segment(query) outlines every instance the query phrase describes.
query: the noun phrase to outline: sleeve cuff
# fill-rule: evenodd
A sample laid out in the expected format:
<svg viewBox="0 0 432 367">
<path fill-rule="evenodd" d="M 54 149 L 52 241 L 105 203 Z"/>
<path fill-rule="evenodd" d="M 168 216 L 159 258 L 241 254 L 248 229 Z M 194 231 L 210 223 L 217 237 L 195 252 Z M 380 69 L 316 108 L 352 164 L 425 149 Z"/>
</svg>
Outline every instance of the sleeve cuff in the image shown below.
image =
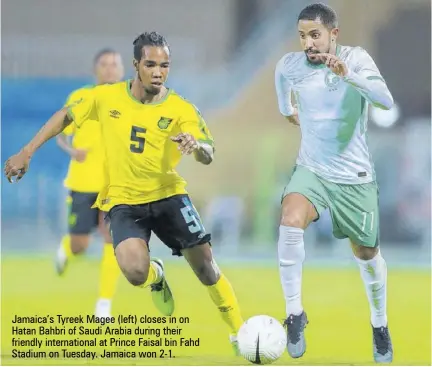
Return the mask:
<svg viewBox="0 0 432 367">
<path fill-rule="evenodd" d="M 67 115 L 69 119 L 75 122 L 75 117 L 73 113 L 69 107 L 67 110 Z"/>
</svg>

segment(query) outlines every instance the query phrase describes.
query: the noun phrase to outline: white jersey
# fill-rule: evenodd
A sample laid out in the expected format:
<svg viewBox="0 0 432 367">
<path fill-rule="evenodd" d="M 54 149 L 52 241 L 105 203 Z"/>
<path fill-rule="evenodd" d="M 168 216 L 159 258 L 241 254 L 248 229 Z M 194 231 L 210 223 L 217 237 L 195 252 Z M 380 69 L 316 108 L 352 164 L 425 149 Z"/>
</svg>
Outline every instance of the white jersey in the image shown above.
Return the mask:
<svg viewBox="0 0 432 367">
<path fill-rule="evenodd" d="M 365 50 L 359 47 L 337 46 L 337 56 L 346 64 L 349 71 L 345 77 L 339 77 L 324 65 L 313 66 L 309 63 L 304 52 L 289 53 L 282 57 L 276 67 L 275 80 L 279 109 L 282 115 L 289 116 L 293 114 L 292 93 L 298 112 L 302 137 L 297 163 L 308 168 L 319 176 L 329 181 L 344 184 L 354 184 L 367 183 L 375 180 L 375 174 L 371 157 L 367 144 L 368 104 L 384 109 L 391 109 L 393 100 L 385 82 L 373 60 Z"/>
</svg>

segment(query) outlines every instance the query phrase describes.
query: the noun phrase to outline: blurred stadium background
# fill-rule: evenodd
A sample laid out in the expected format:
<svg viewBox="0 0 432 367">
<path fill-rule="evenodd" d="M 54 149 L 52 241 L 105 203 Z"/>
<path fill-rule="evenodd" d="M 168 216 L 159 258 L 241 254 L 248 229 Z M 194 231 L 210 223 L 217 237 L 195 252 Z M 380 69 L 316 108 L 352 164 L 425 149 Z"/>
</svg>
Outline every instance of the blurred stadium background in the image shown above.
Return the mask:
<svg viewBox="0 0 432 367">
<path fill-rule="evenodd" d="M 255 284 L 254 275 L 266 267 L 272 283 L 272 310 L 244 304 L 245 314 L 272 313 L 283 318 L 283 302 L 277 274 L 276 250 L 280 197 L 295 161 L 300 137 L 299 128 L 288 126 L 278 112 L 273 79 L 275 64 L 284 53 L 299 49 L 296 27 L 296 18 L 300 10 L 311 1 L 295 0 L 158 0 L 130 0 L 123 2 L 112 0 L 2 0 L 1 16 L 2 115 L 1 152 L 3 161 L 26 143 L 52 113 L 59 108 L 73 89 L 92 82 L 92 58 L 97 51 L 106 47 L 117 49 L 123 55 L 127 77 L 132 77 L 132 41 L 141 31 L 156 30 L 165 35 L 172 48 L 172 67 L 168 84 L 197 105 L 203 113 L 216 140 L 217 150 L 215 163 L 209 166 L 201 166 L 186 158 L 178 169 L 189 182 L 188 188 L 208 230 L 213 233 L 213 246 L 220 263 L 233 272 L 232 283 L 247 287 L 239 291 L 239 300 L 249 298 L 247 284 Z M 394 319 L 403 316 L 417 306 L 416 322 L 405 324 L 409 329 L 423 325 L 421 342 L 424 348 L 422 357 L 408 352 L 400 363 L 430 363 L 431 161 L 430 147 L 431 131 L 431 75 L 430 2 L 426 0 L 326 0 L 339 14 L 341 44 L 362 46 L 372 55 L 386 80 L 397 104 L 395 109 L 386 113 L 371 110 L 369 137 L 380 187 L 380 210 L 382 250 L 390 270 L 390 280 L 399 280 L 390 287 Z M 26 313 L 34 313 L 36 289 L 53 291 L 44 302 L 55 296 L 61 284 L 55 282 L 50 260 L 66 228 L 66 192 L 62 185 L 69 158 L 51 141 L 34 156 L 29 172 L 19 185 L 8 185 L 2 176 L 1 227 L 3 324 L 8 323 L 12 310 L 24 301 Z M 323 294 L 314 279 L 321 276 L 332 278 L 329 288 L 337 289 L 342 278 L 356 279 L 355 264 L 346 241 L 332 240 L 330 216 L 325 215 L 306 232 L 306 272 L 311 269 L 304 293 Z M 91 307 L 93 292 L 84 293 L 91 276 L 97 284 L 95 268 L 100 251 L 98 236 L 80 270 L 74 270 L 77 285 L 69 278 L 66 284 L 74 290 L 72 304 L 83 303 Z M 367 306 L 360 281 L 355 281 L 356 291 L 350 291 L 355 305 L 360 303 L 367 327 Z M 152 238 L 152 252 L 170 261 L 170 252 Z M 119 292 L 138 301 L 139 297 L 125 283 Z M 369 362 L 369 332 L 365 329 L 365 357 L 361 364 Z M 174 272 L 183 273 L 182 259 L 172 259 Z M 27 283 L 33 274 L 46 275 L 43 282 Z M 129 305 L 119 297 L 117 312 L 124 312 L 119 305 Z M 402 330 L 396 337 L 407 348 Z M 341 277 L 334 270 L 336 266 L 354 268 L 341 270 Z M 241 263 L 246 272 L 235 272 Z M 31 287 L 31 298 L 25 296 Z M 53 298 L 53 304 L 64 302 Z M 36 312 L 44 312 L 40 304 Z"/>
</svg>

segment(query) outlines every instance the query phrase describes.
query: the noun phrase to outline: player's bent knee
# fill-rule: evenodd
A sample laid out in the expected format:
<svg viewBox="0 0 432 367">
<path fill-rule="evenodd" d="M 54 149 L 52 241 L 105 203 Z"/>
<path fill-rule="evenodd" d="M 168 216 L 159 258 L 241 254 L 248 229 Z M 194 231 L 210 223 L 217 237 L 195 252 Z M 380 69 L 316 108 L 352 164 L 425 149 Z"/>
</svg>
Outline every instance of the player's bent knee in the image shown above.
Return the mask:
<svg viewBox="0 0 432 367">
<path fill-rule="evenodd" d="M 306 229 L 310 222 L 314 220 L 318 216 L 316 212 L 315 208 L 312 204 L 306 197 L 301 194 L 297 193 L 290 193 L 283 199 L 282 206 L 282 211 L 280 224 L 284 226 Z"/>
<path fill-rule="evenodd" d="M 126 278 L 129 282 L 131 284 L 134 286 L 139 286 L 143 285 L 146 281 L 148 276 L 148 269 L 138 268 L 130 268 L 128 269 L 124 269 L 123 272 Z"/>
<path fill-rule="evenodd" d="M 354 255 L 359 259 L 367 261 L 372 259 L 377 255 L 379 251 L 379 247 L 368 247 L 360 245 L 358 245 L 351 241 L 351 245 Z"/>
<path fill-rule="evenodd" d="M 149 271 L 149 266 L 148 262 L 144 261 L 141 263 L 133 260 L 129 261 L 124 257 L 118 256 L 116 251 L 116 256 L 118 264 L 122 272 L 130 284 L 134 286 L 139 286 L 145 283 L 147 279 Z"/>
<path fill-rule="evenodd" d="M 281 221 L 281 225 L 289 227 L 299 228 L 303 228 L 305 227 L 306 219 L 294 212 L 295 213 L 290 213 L 286 215 L 282 215 Z"/>
<path fill-rule="evenodd" d="M 71 243 L 71 250 L 74 255 L 77 255 L 83 252 L 88 248 L 89 242 L 89 235 L 70 235 Z"/>
<path fill-rule="evenodd" d="M 131 284 L 135 286 L 139 286 L 145 283 L 148 276 L 150 263 L 147 245 L 145 241 L 139 238 L 129 238 L 120 242 L 115 248 L 115 253 L 119 267 L 124 275 Z"/>
</svg>

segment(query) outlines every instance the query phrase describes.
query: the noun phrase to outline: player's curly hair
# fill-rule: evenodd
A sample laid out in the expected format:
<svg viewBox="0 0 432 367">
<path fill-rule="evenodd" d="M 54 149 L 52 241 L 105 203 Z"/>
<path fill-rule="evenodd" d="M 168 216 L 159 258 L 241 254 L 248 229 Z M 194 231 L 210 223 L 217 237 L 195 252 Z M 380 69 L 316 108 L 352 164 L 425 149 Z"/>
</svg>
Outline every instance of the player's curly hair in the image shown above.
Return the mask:
<svg viewBox="0 0 432 367">
<path fill-rule="evenodd" d="M 142 49 L 144 46 L 148 46 L 167 47 L 169 51 L 170 48 L 166 38 L 157 32 L 153 31 L 154 32 L 146 32 L 141 34 L 135 39 L 133 43 L 134 47 L 134 58 L 138 61 L 140 61 L 142 56 Z"/>
<path fill-rule="evenodd" d="M 298 17 L 298 21 L 303 20 L 311 20 L 313 21 L 319 19 L 326 28 L 330 29 L 337 28 L 338 24 L 336 12 L 329 6 L 323 3 L 315 3 L 305 7 L 300 13 Z"/>
</svg>

